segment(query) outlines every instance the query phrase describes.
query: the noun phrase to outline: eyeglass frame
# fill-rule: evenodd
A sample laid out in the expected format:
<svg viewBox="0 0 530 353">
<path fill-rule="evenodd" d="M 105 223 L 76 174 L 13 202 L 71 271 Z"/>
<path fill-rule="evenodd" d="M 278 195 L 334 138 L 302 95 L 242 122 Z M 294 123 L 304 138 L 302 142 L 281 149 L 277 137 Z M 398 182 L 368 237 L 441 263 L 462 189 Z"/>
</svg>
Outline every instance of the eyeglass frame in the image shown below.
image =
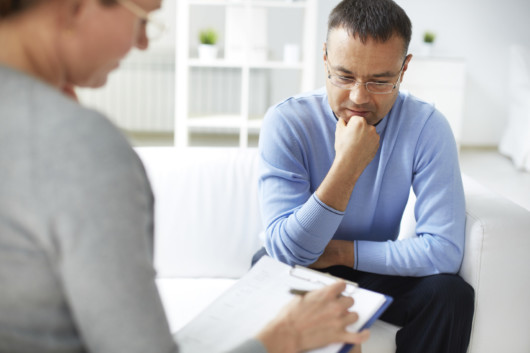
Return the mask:
<svg viewBox="0 0 530 353">
<path fill-rule="evenodd" d="M 328 72 L 328 76 L 327 77 L 334 86 L 341 89 L 350 90 L 350 91 L 359 86 L 364 86 L 367 92 L 374 94 L 389 94 L 393 92 L 399 84 L 408 55 L 406 55 L 403 61 L 399 74 L 397 81 L 394 84 L 390 83 L 381 83 L 369 81 L 370 82 L 358 82 L 357 80 L 349 78 L 339 75 L 332 75 L 330 71 L 328 63 L 329 59 L 328 53 L 326 48 L 325 54 L 326 58 L 326 68 Z M 353 86 L 349 87 L 340 86 L 333 82 L 332 79 L 333 76 L 338 77 L 342 77 L 343 79 L 353 81 L 350 85 L 353 84 Z M 392 88 L 387 92 L 376 92 L 372 91 L 368 88 L 368 84 L 380 86 L 385 85 L 385 86 L 392 85 Z"/>
<path fill-rule="evenodd" d="M 148 38 L 149 40 L 153 40 L 157 39 L 164 33 L 166 29 L 166 25 L 152 18 L 152 17 L 147 11 L 131 0 L 117 0 L 115 1 L 124 7 L 136 16 L 143 21 L 143 25 L 147 30 L 147 25 L 150 23 L 159 29 L 160 35 L 154 38 Z"/>
</svg>

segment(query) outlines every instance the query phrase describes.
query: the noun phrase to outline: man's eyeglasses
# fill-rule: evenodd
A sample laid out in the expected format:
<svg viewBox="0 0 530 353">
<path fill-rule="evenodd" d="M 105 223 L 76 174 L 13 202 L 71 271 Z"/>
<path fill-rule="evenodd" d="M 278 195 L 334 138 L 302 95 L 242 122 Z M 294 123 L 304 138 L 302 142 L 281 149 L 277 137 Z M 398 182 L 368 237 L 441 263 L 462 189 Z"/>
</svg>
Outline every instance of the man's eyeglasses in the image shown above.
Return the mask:
<svg viewBox="0 0 530 353">
<path fill-rule="evenodd" d="M 398 78 L 395 83 L 366 82 L 365 83 L 356 81 L 355 79 L 346 77 L 339 75 L 332 75 L 329 69 L 329 58 L 326 50 L 326 66 L 328 73 L 328 78 L 332 84 L 339 88 L 347 90 L 351 90 L 360 85 L 364 85 L 367 91 L 374 94 L 388 94 L 392 92 L 399 84 L 402 74 L 405 62 L 406 62 L 406 56 L 403 62 L 400 70 Z"/>
<path fill-rule="evenodd" d="M 159 10 L 154 12 L 153 14 L 150 14 L 145 10 L 131 0 L 117 0 L 118 3 L 130 11 L 135 15 L 141 20 L 142 24 L 145 28 L 147 38 L 151 41 L 160 38 L 165 31 L 166 27 L 162 22 L 156 18 L 159 13 Z"/>
</svg>

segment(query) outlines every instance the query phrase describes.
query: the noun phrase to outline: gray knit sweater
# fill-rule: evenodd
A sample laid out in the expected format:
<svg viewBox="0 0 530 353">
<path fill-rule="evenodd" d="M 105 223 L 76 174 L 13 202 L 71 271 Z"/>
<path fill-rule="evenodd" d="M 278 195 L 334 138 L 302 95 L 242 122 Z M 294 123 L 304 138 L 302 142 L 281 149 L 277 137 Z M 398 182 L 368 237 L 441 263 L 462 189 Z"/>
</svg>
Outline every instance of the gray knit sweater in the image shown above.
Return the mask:
<svg viewBox="0 0 530 353">
<path fill-rule="evenodd" d="M 25 74 L 0 66 L 0 352 L 63 353 L 83 352 L 114 353 L 177 352 L 177 347 L 172 338 L 154 280 L 155 272 L 152 265 L 153 239 L 153 196 L 141 162 L 120 132 L 102 115 L 82 107 L 64 96 L 55 89 Z M 247 351 L 265 351 L 258 341 L 250 341 Z"/>
</svg>

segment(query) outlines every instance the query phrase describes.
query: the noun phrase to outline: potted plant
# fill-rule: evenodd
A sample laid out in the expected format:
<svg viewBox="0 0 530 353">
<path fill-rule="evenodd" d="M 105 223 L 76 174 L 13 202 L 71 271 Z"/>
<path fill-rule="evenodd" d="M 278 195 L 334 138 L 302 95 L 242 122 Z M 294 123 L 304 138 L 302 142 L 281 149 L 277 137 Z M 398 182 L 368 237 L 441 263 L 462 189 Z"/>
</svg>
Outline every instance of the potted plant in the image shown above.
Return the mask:
<svg viewBox="0 0 530 353">
<path fill-rule="evenodd" d="M 422 54 L 428 56 L 432 55 L 432 50 L 436 38 L 436 34 L 434 32 L 430 31 L 425 31 L 423 35 L 423 39 Z"/>
<path fill-rule="evenodd" d="M 212 60 L 216 58 L 218 49 L 216 45 L 218 39 L 218 35 L 216 30 L 212 28 L 208 28 L 200 31 L 199 34 L 199 42 L 200 42 L 198 50 L 199 54 L 199 58 L 203 60 Z"/>
<path fill-rule="evenodd" d="M 423 39 L 425 43 L 433 44 L 435 40 L 436 36 L 435 32 L 427 31 L 425 32 L 424 33 L 424 39 Z"/>
</svg>

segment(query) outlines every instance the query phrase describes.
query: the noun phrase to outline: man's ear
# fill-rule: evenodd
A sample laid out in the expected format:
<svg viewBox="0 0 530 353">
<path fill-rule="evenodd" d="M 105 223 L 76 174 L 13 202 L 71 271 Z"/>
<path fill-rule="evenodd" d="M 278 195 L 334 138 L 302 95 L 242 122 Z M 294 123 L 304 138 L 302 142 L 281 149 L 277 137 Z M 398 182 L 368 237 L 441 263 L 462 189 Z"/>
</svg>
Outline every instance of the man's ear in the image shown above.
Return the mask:
<svg viewBox="0 0 530 353">
<path fill-rule="evenodd" d="M 408 68 L 408 65 L 411 60 L 413 56 L 412 54 L 408 54 L 405 60 L 405 62 L 403 67 L 403 71 L 401 76 L 400 83 L 404 80 L 403 79 L 405 73 Z"/>
<path fill-rule="evenodd" d="M 325 68 L 326 68 L 327 58 L 327 44 L 325 41 L 323 44 L 323 63 Z"/>
</svg>

